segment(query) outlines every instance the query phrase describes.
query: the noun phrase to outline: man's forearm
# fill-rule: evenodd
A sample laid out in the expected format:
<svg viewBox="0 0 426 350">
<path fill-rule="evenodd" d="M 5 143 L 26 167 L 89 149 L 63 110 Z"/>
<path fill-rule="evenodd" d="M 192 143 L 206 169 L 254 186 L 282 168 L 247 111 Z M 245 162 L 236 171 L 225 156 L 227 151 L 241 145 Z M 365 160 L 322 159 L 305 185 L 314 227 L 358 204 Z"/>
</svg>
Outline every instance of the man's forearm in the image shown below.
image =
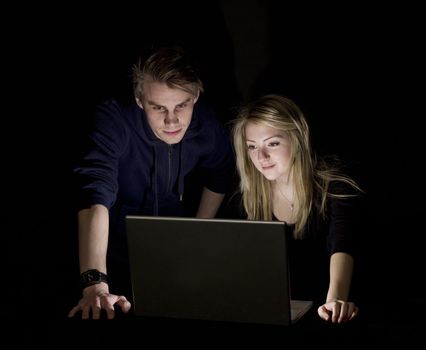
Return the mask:
<svg viewBox="0 0 426 350">
<path fill-rule="evenodd" d="M 102 205 L 93 205 L 91 208 L 82 210 L 78 213 L 79 231 L 79 250 L 80 272 L 83 272 L 89 269 L 97 269 L 102 272 L 106 273 L 106 257 L 108 242 L 109 216 L 108 209 Z"/>
<path fill-rule="evenodd" d="M 196 216 L 198 218 L 213 218 L 215 217 L 220 206 L 224 198 L 224 194 L 222 194 L 211 191 L 204 186 L 202 194 L 199 207 Z"/>
</svg>

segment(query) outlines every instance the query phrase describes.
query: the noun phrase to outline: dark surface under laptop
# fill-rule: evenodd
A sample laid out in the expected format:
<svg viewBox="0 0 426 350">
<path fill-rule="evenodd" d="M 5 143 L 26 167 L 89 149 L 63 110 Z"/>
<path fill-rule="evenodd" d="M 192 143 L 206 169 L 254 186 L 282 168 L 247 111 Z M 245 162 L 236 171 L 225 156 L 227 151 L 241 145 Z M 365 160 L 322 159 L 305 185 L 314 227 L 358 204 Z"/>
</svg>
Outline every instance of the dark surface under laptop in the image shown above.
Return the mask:
<svg viewBox="0 0 426 350">
<path fill-rule="evenodd" d="M 136 315 L 145 316 L 283 325 L 289 325 L 295 322 L 311 308 L 312 301 L 290 300 L 290 293 L 285 223 L 276 221 L 252 221 L 244 220 L 179 218 L 173 217 L 127 216 L 126 222 L 133 294 L 134 311 Z"/>
</svg>

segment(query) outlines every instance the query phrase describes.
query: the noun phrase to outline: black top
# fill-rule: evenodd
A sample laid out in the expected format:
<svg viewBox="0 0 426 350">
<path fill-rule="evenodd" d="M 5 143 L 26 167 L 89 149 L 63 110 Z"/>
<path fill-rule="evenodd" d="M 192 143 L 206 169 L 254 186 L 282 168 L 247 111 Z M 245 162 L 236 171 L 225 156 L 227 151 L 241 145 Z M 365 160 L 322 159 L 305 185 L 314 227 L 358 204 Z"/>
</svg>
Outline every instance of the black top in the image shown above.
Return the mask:
<svg viewBox="0 0 426 350">
<path fill-rule="evenodd" d="M 338 198 L 328 197 L 325 216 L 320 215 L 320 194 L 316 193 L 311 214 L 307 225 L 303 233 L 303 239 L 297 241 L 293 238 L 289 240 L 289 255 L 290 259 L 292 296 L 295 299 L 307 299 L 316 301 L 320 303 L 324 302 L 328 288 L 329 278 L 329 264 L 331 255 L 338 252 L 346 252 L 355 258 L 355 269 L 359 254 L 359 247 L 358 242 L 362 232 L 362 196 L 358 195 L 354 197 Z M 329 192 L 337 194 L 357 194 L 356 190 L 344 182 L 336 181 L 329 184 Z"/>
<path fill-rule="evenodd" d="M 329 280 L 329 266 L 330 256 L 337 252 L 344 252 L 353 256 L 355 260 L 355 270 L 357 260 L 359 256 L 359 247 L 358 242 L 363 231 L 361 226 L 363 222 L 362 207 L 363 198 L 352 186 L 340 181 L 332 181 L 329 186 L 329 192 L 336 194 L 357 195 L 353 197 L 339 198 L 328 197 L 325 216 L 320 215 L 320 193 L 315 193 L 313 207 L 307 224 L 303 233 L 303 239 L 294 239 L 293 233 L 294 225 L 289 225 L 289 251 L 292 298 L 297 299 L 315 300 L 322 302 L 326 296 Z M 241 206 L 234 203 L 241 203 L 240 197 L 234 196 L 232 205 L 239 208 L 238 217 L 246 218 L 246 214 L 241 210 Z"/>
</svg>

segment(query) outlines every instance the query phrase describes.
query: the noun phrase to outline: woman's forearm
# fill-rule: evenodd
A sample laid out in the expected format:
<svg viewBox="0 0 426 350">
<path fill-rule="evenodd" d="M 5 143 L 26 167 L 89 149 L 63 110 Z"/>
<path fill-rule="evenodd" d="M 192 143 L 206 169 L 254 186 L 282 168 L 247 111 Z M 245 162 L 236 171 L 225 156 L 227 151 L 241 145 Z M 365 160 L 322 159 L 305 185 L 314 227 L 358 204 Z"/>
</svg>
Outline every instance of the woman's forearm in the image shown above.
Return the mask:
<svg viewBox="0 0 426 350">
<path fill-rule="evenodd" d="M 329 287 L 327 295 L 327 301 L 340 300 L 347 301 L 349 296 L 353 270 L 354 261 L 352 256 L 346 253 L 341 252 L 337 252 L 332 255 L 330 259 L 330 280 Z"/>
</svg>

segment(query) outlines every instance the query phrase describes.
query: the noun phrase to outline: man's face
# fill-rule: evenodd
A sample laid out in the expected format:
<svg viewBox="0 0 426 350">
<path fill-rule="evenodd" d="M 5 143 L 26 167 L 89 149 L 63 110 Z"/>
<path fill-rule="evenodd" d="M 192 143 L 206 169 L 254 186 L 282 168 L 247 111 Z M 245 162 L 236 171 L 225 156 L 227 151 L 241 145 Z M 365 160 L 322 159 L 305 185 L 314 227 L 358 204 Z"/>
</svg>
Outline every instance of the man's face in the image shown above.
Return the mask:
<svg viewBox="0 0 426 350">
<path fill-rule="evenodd" d="M 194 105 L 198 97 L 181 89 L 168 87 L 167 84 L 153 81 L 144 82 L 144 95 L 142 100 L 136 99 L 139 106 L 145 111 L 149 125 L 156 136 L 167 144 L 175 144 L 180 142 L 184 136 L 191 122 Z"/>
</svg>

